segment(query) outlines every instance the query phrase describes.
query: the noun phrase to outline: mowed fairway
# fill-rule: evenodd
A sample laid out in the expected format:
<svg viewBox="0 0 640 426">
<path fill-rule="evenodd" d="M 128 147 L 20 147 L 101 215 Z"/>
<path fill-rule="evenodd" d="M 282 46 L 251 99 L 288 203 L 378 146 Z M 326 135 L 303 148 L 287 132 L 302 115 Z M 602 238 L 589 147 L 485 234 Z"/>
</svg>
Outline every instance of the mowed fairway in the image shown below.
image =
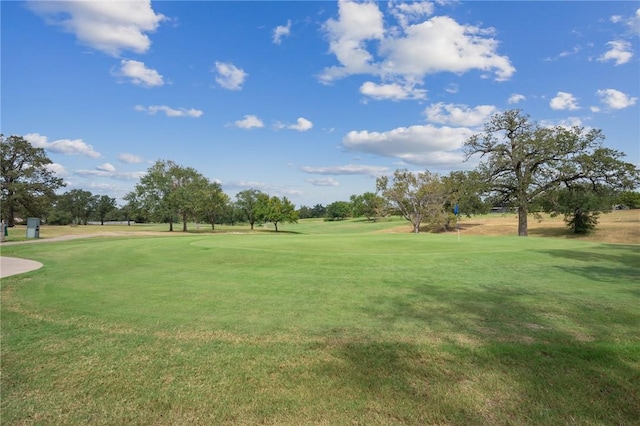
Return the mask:
<svg viewBox="0 0 640 426">
<path fill-rule="evenodd" d="M 33 259 L 45 264 L 40 270 L 2 280 L 2 424 L 293 424 L 304 424 L 599 425 L 640 423 L 640 245 L 606 244 L 569 239 L 467 236 L 380 232 L 384 225 L 356 222 L 322 223 L 283 227 L 299 233 L 191 234 L 176 236 L 107 237 L 2 247 L 2 255 Z"/>
</svg>

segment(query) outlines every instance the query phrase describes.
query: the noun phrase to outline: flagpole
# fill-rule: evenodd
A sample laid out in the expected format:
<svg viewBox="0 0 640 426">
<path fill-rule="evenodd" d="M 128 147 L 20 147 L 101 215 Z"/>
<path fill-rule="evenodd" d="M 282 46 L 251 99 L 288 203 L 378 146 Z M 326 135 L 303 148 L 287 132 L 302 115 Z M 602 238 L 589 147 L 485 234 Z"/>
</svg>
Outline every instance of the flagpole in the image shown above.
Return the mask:
<svg viewBox="0 0 640 426">
<path fill-rule="evenodd" d="M 457 234 L 458 242 L 460 242 L 460 234 L 459 215 L 459 206 L 457 202 L 456 203 L 454 209 L 454 213 L 456 217 L 456 222 Z"/>
</svg>

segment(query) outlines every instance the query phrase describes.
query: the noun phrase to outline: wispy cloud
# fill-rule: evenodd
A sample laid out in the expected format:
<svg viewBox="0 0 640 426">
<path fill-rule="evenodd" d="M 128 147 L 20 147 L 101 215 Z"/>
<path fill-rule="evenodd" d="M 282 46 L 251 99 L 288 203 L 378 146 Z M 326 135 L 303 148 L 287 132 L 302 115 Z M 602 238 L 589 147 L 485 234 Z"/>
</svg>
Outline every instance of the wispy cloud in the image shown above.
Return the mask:
<svg viewBox="0 0 640 426">
<path fill-rule="evenodd" d="M 61 139 L 49 142 L 47 137 L 39 134 L 40 133 L 30 133 L 25 135 L 24 134 L 24 139 L 30 142 L 33 146 L 44 149 L 51 152 L 67 155 L 82 155 L 93 158 L 100 158 L 102 155 L 98 152 L 90 145 L 86 143 L 81 139 Z"/>
<path fill-rule="evenodd" d="M 291 24 L 291 20 L 288 20 L 286 25 L 284 26 L 281 25 L 276 27 L 273 31 L 273 43 L 276 44 L 280 45 L 283 37 L 286 37 L 290 35 L 291 28 L 292 22 Z"/>
<path fill-rule="evenodd" d="M 203 115 L 203 111 L 195 109 L 178 108 L 174 108 L 164 105 L 158 105 L 146 106 L 138 105 L 133 108 L 137 111 L 141 112 L 145 112 L 150 115 L 154 115 L 160 112 L 164 113 L 168 117 L 185 117 L 198 118 Z"/>
<path fill-rule="evenodd" d="M 349 165 L 335 166 L 320 166 L 322 167 L 304 166 L 299 169 L 306 173 L 312 174 L 329 175 L 355 175 L 378 176 L 385 174 L 389 171 L 389 167 L 377 166 L 359 165 L 347 164 Z"/>
<path fill-rule="evenodd" d="M 331 187 L 340 186 L 339 182 L 332 178 L 317 178 L 313 179 L 309 178 L 311 179 L 306 179 L 305 181 L 315 186 Z"/>
</svg>

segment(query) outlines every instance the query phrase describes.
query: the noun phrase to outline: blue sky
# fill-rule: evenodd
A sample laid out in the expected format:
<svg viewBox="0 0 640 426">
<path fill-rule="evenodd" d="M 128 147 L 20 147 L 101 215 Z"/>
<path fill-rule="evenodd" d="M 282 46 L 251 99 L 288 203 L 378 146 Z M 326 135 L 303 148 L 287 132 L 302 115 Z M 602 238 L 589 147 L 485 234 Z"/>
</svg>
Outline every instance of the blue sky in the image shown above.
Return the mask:
<svg viewBox="0 0 640 426">
<path fill-rule="evenodd" d="M 518 107 L 542 125 L 576 125 L 604 130 L 606 146 L 626 152 L 628 161 L 640 165 L 640 8 L 637 2 L 601 1 L 495 2 L 438 0 L 434 2 L 208 1 L 29 2 L 7 1 L 1 2 L 2 60 L 2 133 L 20 135 L 46 150 L 55 171 L 69 184 L 64 190 L 79 188 L 121 199 L 155 160 L 166 159 L 194 168 L 212 180 L 217 180 L 232 198 L 241 190 L 252 188 L 291 199 L 297 206 L 348 200 L 350 195 L 375 190 L 375 177 L 401 168 L 442 173 L 473 168 L 476 158 L 463 163 L 462 145 L 492 114 Z"/>
</svg>

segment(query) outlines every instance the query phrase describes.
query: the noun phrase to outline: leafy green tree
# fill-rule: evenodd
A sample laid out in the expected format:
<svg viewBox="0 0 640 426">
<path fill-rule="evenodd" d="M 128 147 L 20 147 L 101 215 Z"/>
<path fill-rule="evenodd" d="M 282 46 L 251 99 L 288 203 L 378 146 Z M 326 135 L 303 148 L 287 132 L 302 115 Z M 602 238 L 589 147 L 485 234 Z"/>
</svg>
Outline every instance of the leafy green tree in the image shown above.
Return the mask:
<svg viewBox="0 0 640 426">
<path fill-rule="evenodd" d="M 14 226 L 16 214 L 28 216 L 38 216 L 48 210 L 54 201 L 56 196 L 55 192 L 66 185 L 61 178 L 56 177 L 54 172 L 46 166 L 53 163 L 46 155 L 44 149 L 34 147 L 22 137 L 13 135 L 6 138 L 0 133 L 0 150 L 1 154 L 0 167 L 2 216 L 6 219 L 7 226 Z"/>
<path fill-rule="evenodd" d="M 300 219 L 305 219 L 313 217 L 312 215 L 312 211 L 310 207 L 303 205 L 298 209 L 298 215 Z"/>
<path fill-rule="evenodd" d="M 592 185 L 581 183 L 582 184 L 571 185 L 556 189 L 547 193 L 541 203 L 543 210 L 549 212 L 552 216 L 563 215 L 566 225 L 577 234 L 585 234 L 591 232 L 596 226 L 601 213 L 611 211 L 613 195 L 606 187 Z"/>
<path fill-rule="evenodd" d="M 194 219 L 201 210 L 205 200 L 209 195 L 210 182 L 201 174 L 191 167 L 184 167 L 174 164 L 169 170 L 172 188 L 167 198 L 171 207 L 182 220 L 183 226 L 183 232 L 187 232 L 189 219 Z"/>
<path fill-rule="evenodd" d="M 274 223 L 275 231 L 278 232 L 278 223 L 284 222 L 297 223 L 298 219 L 298 213 L 296 212 L 294 204 L 285 197 L 281 198 L 274 196 L 270 197 L 265 194 L 261 194 L 258 198 L 257 215 L 259 220 L 266 222 Z"/>
<path fill-rule="evenodd" d="M 202 214 L 211 225 L 213 230 L 215 227 L 215 222 L 221 220 L 230 202 L 229 196 L 223 192 L 220 184 L 216 182 L 209 182 L 205 190 L 200 209 Z"/>
<path fill-rule="evenodd" d="M 257 215 L 258 201 L 260 195 L 263 194 L 261 191 L 254 189 L 250 189 L 239 192 L 236 196 L 236 204 L 244 213 L 246 218 L 250 224 L 251 231 L 254 229 L 254 225 L 257 219 Z"/>
<path fill-rule="evenodd" d="M 445 229 L 451 229 L 451 222 L 458 220 L 457 219 L 454 212 L 455 206 L 458 206 L 458 214 L 470 217 L 477 214 L 484 214 L 488 213 L 491 207 L 490 203 L 485 200 L 480 196 L 484 191 L 486 184 L 478 171 L 454 171 L 446 175 L 441 177 L 447 196 L 447 200 L 444 205 L 445 210 L 447 213 L 445 217 Z"/>
<path fill-rule="evenodd" d="M 74 189 L 64 193 L 58 197 L 54 210 L 67 212 L 71 214 L 73 223 L 80 225 L 82 224 L 86 225 L 91 215 L 96 209 L 98 196 L 94 196 L 91 192 L 79 189 Z"/>
<path fill-rule="evenodd" d="M 436 226 L 445 224 L 446 220 L 445 204 L 448 198 L 445 186 L 438 175 L 427 171 L 419 173 L 412 173 L 405 169 L 398 169 L 394 173 L 391 185 L 387 176 L 379 177 L 376 182 L 377 189 L 388 202 L 401 213 L 404 218 L 410 222 L 414 233 L 419 233 L 421 223 L 427 221 Z"/>
<path fill-rule="evenodd" d="M 351 214 L 351 203 L 344 201 L 337 201 L 330 204 L 326 207 L 326 218 L 330 220 L 343 220 Z"/>
<path fill-rule="evenodd" d="M 383 216 L 385 211 L 385 199 L 372 192 L 365 192 L 364 194 L 358 195 L 353 195 L 350 197 L 350 201 L 352 209 L 352 213 L 353 217 L 365 216 L 369 220 L 376 220 L 376 218 Z"/>
<path fill-rule="evenodd" d="M 640 192 L 630 191 L 621 191 L 616 197 L 615 202 L 618 204 L 623 205 L 631 209 L 640 209 Z"/>
<path fill-rule="evenodd" d="M 169 231 L 173 231 L 173 223 L 178 216 L 183 222 L 183 231 L 187 231 L 187 221 L 195 216 L 208 183 L 207 179 L 193 168 L 183 167 L 172 161 L 158 160 L 154 165 L 150 167 L 131 193 L 124 197 L 136 210 L 147 212 L 151 219 L 155 221 L 169 223 Z"/>
<path fill-rule="evenodd" d="M 98 198 L 96 203 L 95 210 L 96 214 L 102 225 L 104 225 L 105 218 L 108 214 L 117 209 L 116 201 L 115 198 L 110 197 L 106 195 L 103 195 Z"/>
<path fill-rule="evenodd" d="M 312 211 L 312 217 L 317 218 L 322 218 L 326 216 L 326 207 L 321 204 L 317 204 L 313 206 Z"/>
<path fill-rule="evenodd" d="M 588 182 L 621 189 L 634 187 L 638 182 L 638 171 L 634 165 L 622 161 L 624 154 L 618 151 L 602 147 L 604 136 L 599 129 L 587 130 L 580 127 L 566 128 L 561 126 L 551 127 L 542 127 L 532 121 L 519 110 L 512 110 L 494 115 L 484 128 L 484 133 L 474 135 L 465 142 L 465 151 L 468 158 L 479 153 L 481 161 L 477 169 L 488 184 L 488 192 L 499 197 L 505 205 L 514 207 L 518 214 L 518 236 L 528 236 L 528 215 L 532 204 L 546 193 L 556 189 L 562 184 L 574 182 Z"/>
</svg>

